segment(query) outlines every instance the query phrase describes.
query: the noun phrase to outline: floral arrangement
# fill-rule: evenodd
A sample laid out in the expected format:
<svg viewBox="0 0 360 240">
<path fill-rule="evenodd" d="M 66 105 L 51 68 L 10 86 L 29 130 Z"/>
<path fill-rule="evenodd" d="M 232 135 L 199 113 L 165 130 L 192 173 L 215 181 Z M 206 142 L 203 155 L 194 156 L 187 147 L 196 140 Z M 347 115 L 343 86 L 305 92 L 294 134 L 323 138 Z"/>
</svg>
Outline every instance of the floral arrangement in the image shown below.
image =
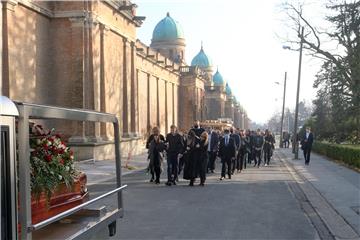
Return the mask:
<svg viewBox="0 0 360 240">
<path fill-rule="evenodd" d="M 30 146 L 31 178 L 31 187 L 33 195 L 38 201 L 43 193 L 44 193 L 49 201 L 53 193 L 61 183 L 65 183 L 69 189 L 71 186 L 78 173 L 75 169 L 73 161 L 74 161 L 74 156 L 72 152 L 61 139 L 60 134 L 55 134 L 55 130 L 44 130 L 42 126 L 38 125 L 34 125 L 30 130 Z"/>
</svg>

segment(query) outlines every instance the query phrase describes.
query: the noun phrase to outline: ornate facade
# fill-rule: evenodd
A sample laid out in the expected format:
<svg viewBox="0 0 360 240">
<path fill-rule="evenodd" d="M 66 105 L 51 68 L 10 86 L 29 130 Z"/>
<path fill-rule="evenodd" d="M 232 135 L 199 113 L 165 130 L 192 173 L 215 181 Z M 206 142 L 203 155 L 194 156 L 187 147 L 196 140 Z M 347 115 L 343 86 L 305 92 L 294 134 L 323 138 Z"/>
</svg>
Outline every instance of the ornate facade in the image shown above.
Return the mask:
<svg viewBox="0 0 360 240">
<path fill-rule="evenodd" d="M 225 85 L 217 85 L 217 73 L 213 76 L 210 61 L 202 66 L 204 52 L 201 47 L 200 57 L 195 57 L 191 66 L 185 64 L 185 39 L 180 25 L 169 14 L 155 26 L 150 47 L 145 45 L 136 38 L 136 28 L 140 27 L 144 18 L 136 15 L 136 5 L 128 1 L 47 1 L 11 0 L 1 2 L 2 10 L 0 18 L 2 29 L 1 41 L 2 63 L 2 72 L 1 87 L 2 93 L 13 100 L 68 107 L 89 109 L 116 114 L 119 118 L 122 138 L 121 146 L 124 153 L 130 152 L 134 154 L 142 150 L 142 142 L 152 126 L 159 126 L 162 133 L 169 131 L 170 125 L 174 124 L 185 130 L 189 128 L 195 119 L 202 120 L 224 118 L 232 118 L 236 127 L 243 127 L 244 123 L 243 110 L 235 100 L 226 93 Z M 69 141 L 74 148 L 78 150 L 79 158 L 111 158 L 113 131 L 110 125 L 102 124 L 53 121 L 44 123 L 55 127 L 69 137 Z"/>
</svg>

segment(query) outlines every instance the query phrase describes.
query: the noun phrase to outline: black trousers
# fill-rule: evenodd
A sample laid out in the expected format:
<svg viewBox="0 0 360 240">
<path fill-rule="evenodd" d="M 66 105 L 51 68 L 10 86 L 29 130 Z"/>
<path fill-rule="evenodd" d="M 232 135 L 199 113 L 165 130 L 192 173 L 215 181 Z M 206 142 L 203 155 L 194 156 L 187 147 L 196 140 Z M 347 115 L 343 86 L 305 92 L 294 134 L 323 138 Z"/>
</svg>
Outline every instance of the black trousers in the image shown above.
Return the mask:
<svg viewBox="0 0 360 240">
<path fill-rule="evenodd" d="M 306 147 L 303 151 L 304 154 L 305 164 L 309 164 L 310 161 L 311 147 L 309 148 L 310 147 Z"/>
<path fill-rule="evenodd" d="M 154 174 L 155 172 L 156 181 L 159 181 L 160 180 L 161 170 L 161 163 L 160 158 L 156 157 L 158 158 L 154 158 L 154 162 L 152 167 L 151 168 L 152 179 L 154 178 Z"/>
<path fill-rule="evenodd" d="M 208 163 L 208 154 L 204 154 L 206 155 L 202 156 L 201 160 L 200 160 L 198 165 L 197 167 L 199 171 L 200 182 L 203 183 L 205 183 L 206 178 L 206 174 Z"/>
<path fill-rule="evenodd" d="M 247 163 L 248 159 L 247 161 L 248 152 L 247 154 L 246 150 L 245 150 L 241 152 L 240 157 L 240 170 L 246 169 Z"/>
<path fill-rule="evenodd" d="M 208 152 L 209 158 L 207 169 L 213 171 L 215 170 L 215 165 L 216 157 L 217 153 L 213 151 L 209 151 L 211 152 Z"/>
<path fill-rule="evenodd" d="M 236 153 L 235 158 L 234 157 L 231 161 L 231 173 L 233 174 L 235 170 L 235 167 L 237 170 L 238 165 L 238 161 L 236 160 L 238 160 L 237 156 L 239 155 L 237 154 Z"/>
<path fill-rule="evenodd" d="M 178 158 L 177 160 L 178 153 L 168 153 L 167 158 L 167 168 L 168 182 L 173 182 L 177 179 L 178 173 Z"/>
<path fill-rule="evenodd" d="M 265 164 L 269 164 L 271 157 L 272 153 L 270 152 L 272 151 L 271 147 L 268 147 L 264 148 L 264 162 Z"/>
<path fill-rule="evenodd" d="M 221 177 L 225 177 L 226 173 L 226 171 L 229 177 L 230 179 L 231 177 L 231 158 L 223 158 L 222 161 L 222 166 Z"/>
<path fill-rule="evenodd" d="M 254 157 L 255 163 L 255 165 L 260 166 L 261 162 L 261 152 L 263 151 L 259 150 L 254 150 L 255 156 L 254 155 L 255 159 Z"/>
</svg>

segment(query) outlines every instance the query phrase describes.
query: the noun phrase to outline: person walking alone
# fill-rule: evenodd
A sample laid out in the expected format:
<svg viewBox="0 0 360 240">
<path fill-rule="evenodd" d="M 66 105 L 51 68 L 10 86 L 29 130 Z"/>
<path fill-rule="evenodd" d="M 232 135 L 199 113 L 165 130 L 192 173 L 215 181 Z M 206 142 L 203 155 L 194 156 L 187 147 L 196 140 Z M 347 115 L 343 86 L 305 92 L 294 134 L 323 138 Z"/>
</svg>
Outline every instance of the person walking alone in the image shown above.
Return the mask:
<svg viewBox="0 0 360 240">
<path fill-rule="evenodd" d="M 305 161 L 305 165 L 309 165 L 310 161 L 310 156 L 312 148 L 313 140 L 313 134 L 310 127 L 308 127 L 307 126 L 306 131 L 301 142 L 301 147 L 303 151 Z"/>
</svg>

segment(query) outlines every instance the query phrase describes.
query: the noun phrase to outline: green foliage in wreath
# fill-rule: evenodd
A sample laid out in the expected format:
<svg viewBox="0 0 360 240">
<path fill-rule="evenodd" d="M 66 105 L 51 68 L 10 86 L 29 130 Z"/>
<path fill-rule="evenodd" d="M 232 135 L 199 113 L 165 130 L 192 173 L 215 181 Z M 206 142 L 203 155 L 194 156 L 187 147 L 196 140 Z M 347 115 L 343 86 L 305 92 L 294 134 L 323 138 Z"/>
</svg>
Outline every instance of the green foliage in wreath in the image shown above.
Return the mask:
<svg viewBox="0 0 360 240">
<path fill-rule="evenodd" d="M 74 179 L 78 174 L 74 166 L 74 159 L 73 152 L 65 144 L 61 139 L 60 135 L 54 133 L 54 129 L 46 131 L 39 125 L 34 125 L 31 130 L 30 141 L 31 185 L 32 193 L 36 200 L 39 200 L 42 194 L 44 193 L 48 201 L 49 201 L 54 192 L 60 184 L 65 183 L 68 188 L 72 186 Z"/>
</svg>

